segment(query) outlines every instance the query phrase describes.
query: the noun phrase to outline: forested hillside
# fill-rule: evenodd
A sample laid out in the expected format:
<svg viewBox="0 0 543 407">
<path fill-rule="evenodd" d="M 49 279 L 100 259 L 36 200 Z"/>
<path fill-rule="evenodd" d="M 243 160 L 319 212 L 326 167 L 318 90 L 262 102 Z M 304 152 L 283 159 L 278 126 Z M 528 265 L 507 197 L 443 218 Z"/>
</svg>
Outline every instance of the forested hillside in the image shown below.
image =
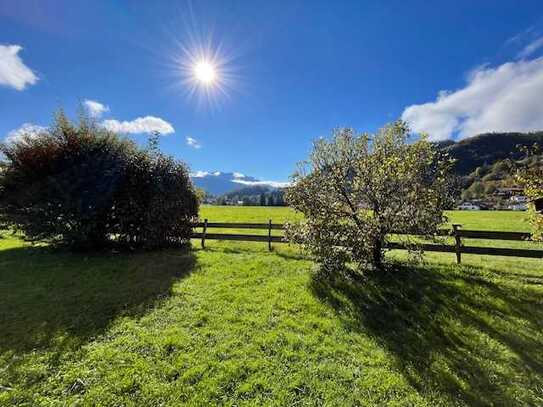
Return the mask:
<svg viewBox="0 0 543 407">
<path fill-rule="evenodd" d="M 455 172 L 461 177 L 462 199 L 478 199 L 494 197 L 500 188 L 507 188 L 516 187 L 515 172 L 519 166 L 533 166 L 542 165 L 541 156 L 534 156 L 527 159 L 522 148 L 529 148 L 536 144 L 543 147 L 543 132 L 536 132 L 532 133 L 495 133 L 483 134 L 457 142 L 448 141 L 439 143 L 440 148 L 449 153 L 452 158 L 456 159 Z"/>
<path fill-rule="evenodd" d="M 543 131 L 530 133 L 490 133 L 482 134 L 456 142 L 450 141 L 440 142 L 439 146 L 453 158 L 457 160 L 455 170 L 457 174 L 463 176 L 468 175 L 480 167 L 488 166 L 505 159 L 517 160 L 522 158 L 523 154 L 520 147 L 529 147 L 536 143 L 543 147 Z"/>
</svg>

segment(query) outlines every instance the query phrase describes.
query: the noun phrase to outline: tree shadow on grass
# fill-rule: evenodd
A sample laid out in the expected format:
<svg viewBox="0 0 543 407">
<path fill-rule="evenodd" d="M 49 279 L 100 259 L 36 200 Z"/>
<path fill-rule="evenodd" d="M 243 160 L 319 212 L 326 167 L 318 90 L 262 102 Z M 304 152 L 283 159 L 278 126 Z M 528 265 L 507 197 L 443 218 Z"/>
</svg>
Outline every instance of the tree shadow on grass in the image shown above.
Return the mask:
<svg viewBox="0 0 543 407">
<path fill-rule="evenodd" d="M 345 327 L 350 330 L 370 335 L 393 356 L 397 366 L 409 383 L 423 395 L 431 397 L 437 393 L 448 398 L 452 404 L 464 403 L 471 405 L 534 405 L 541 400 L 543 384 L 543 308 L 541 287 L 526 284 L 512 273 L 505 279 L 494 281 L 487 272 L 473 267 L 453 268 L 455 267 L 428 266 L 396 267 L 393 273 L 356 283 L 338 279 L 331 281 L 313 279 L 311 285 L 316 296 L 336 310 Z"/>
<path fill-rule="evenodd" d="M 144 314 L 158 301 L 168 296 L 175 281 L 188 275 L 195 267 L 195 257 L 189 250 L 170 250 L 129 254 L 125 253 L 117 254 L 106 253 L 89 255 L 68 253 L 43 247 L 19 247 L 0 251 L 0 355 L 9 353 L 15 356 L 28 351 L 48 348 L 60 352 L 65 348 L 74 349 L 104 332 L 110 323 L 119 316 L 139 316 Z"/>
</svg>

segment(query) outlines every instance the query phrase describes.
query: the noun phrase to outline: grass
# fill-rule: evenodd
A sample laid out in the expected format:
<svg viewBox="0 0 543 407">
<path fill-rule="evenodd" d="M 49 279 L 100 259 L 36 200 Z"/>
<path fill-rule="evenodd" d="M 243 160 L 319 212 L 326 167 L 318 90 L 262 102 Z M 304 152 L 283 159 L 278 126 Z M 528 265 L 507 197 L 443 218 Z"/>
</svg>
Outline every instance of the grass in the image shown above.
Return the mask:
<svg viewBox="0 0 543 407">
<path fill-rule="evenodd" d="M 513 231 L 529 231 L 529 225 L 526 212 L 516 211 L 447 211 L 446 214 L 449 219 L 449 223 L 459 223 L 466 229 L 490 230 Z M 206 205 L 201 208 L 200 215 L 202 219 L 207 218 L 211 222 L 218 222 L 222 221 L 235 222 L 267 222 L 270 218 L 275 223 L 281 223 L 286 221 L 300 218 L 298 214 L 288 207 L 256 207 L 218 206 Z"/>
<path fill-rule="evenodd" d="M 454 256 L 433 254 L 423 266 L 398 266 L 396 274 L 355 284 L 343 280 L 323 281 L 312 278 L 312 263 L 289 245 L 277 245 L 271 253 L 263 243 L 209 242 L 207 249 L 179 250 L 133 254 L 96 254 L 88 257 L 26 246 L 15 238 L 5 237 L 0 243 L 0 405 L 421 405 L 543 405 L 543 266 L 541 261 L 467 255 L 464 266 L 453 265 Z M 235 208 L 203 207 L 201 217 L 216 221 L 282 222 L 292 216 L 286 208 Z M 469 229 L 524 230 L 523 213 L 466 212 L 452 215 Z"/>
</svg>

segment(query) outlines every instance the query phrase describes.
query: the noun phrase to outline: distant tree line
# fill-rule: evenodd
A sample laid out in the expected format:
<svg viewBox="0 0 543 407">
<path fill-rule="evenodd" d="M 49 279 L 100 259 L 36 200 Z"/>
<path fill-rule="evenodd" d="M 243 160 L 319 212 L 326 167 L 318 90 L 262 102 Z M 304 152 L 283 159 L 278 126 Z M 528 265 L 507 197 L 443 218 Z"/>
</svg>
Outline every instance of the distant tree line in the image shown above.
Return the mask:
<svg viewBox="0 0 543 407">
<path fill-rule="evenodd" d="M 286 206 L 284 190 L 273 190 L 275 191 L 261 192 L 256 194 L 254 193 L 246 193 L 232 192 L 217 198 L 216 205 L 232 205 L 255 206 Z"/>
<path fill-rule="evenodd" d="M 219 197 L 216 202 L 219 205 L 232 205 L 255 206 L 286 206 L 284 195 L 284 191 L 281 189 L 276 189 L 270 190 L 270 188 L 262 186 L 253 186 L 234 191 Z"/>
</svg>

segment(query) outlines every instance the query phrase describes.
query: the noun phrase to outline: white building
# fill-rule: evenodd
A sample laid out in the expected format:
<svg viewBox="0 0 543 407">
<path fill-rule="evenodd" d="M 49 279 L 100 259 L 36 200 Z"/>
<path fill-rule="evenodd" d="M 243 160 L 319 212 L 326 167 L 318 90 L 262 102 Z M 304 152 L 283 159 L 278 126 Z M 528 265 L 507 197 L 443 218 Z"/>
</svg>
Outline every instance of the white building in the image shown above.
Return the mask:
<svg viewBox="0 0 543 407">
<path fill-rule="evenodd" d="M 514 195 L 510 197 L 510 201 L 514 203 L 527 203 L 528 200 L 526 196 L 522 195 Z"/>
<path fill-rule="evenodd" d="M 526 196 L 522 195 L 514 195 L 509 198 L 510 204 L 506 207 L 510 210 L 519 211 L 524 211 L 528 209 L 528 200 Z"/>
<path fill-rule="evenodd" d="M 481 208 L 480 206 L 471 202 L 469 202 L 465 201 L 467 202 L 463 202 L 456 208 L 459 210 L 480 210 Z"/>
<path fill-rule="evenodd" d="M 520 203 L 513 203 L 509 204 L 507 208 L 510 210 L 519 211 L 525 211 L 529 208 L 528 207 L 527 203 L 523 202 L 518 202 Z"/>
</svg>

